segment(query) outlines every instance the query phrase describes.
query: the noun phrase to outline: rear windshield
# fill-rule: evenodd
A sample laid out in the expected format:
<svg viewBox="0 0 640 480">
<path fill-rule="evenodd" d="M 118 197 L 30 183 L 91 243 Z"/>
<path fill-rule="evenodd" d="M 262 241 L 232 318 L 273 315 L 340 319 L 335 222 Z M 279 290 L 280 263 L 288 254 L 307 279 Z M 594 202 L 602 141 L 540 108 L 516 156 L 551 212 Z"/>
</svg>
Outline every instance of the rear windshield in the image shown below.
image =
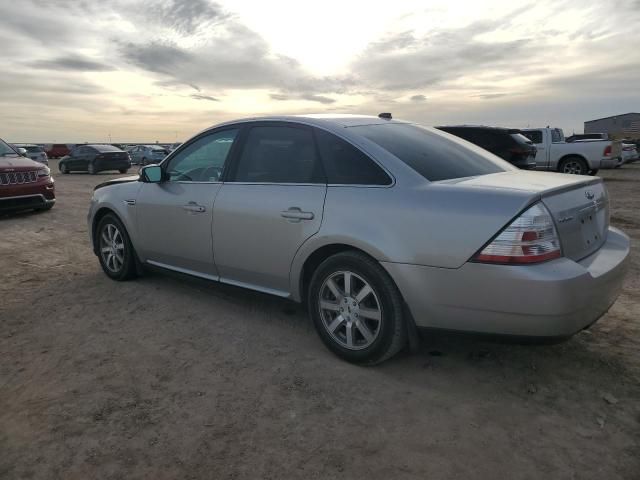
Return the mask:
<svg viewBox="0 0 640 480">
<path fill-rule="evenodd" d="M 122 150 L 118 148 L 111 145 L 91 145 L 93 146 L 91 147 L 100 152 L 121 152 Z"/>
<path fill-rule="evenodd" d="M 513 169 L 509 164 L 485 150 L 434 129 L 429 129 L 415 125 L 395 123 L 351 127 L 353 131 L 372 141 L 408 165 L 428 180 L 437 181 L 496 173 Z"/>
<path fill-rule="evenodd" d="M 25 150 L 32 153 L 41 152 L 43 151 L 42 147 L 36 146 L 24 146 Z"/>
<path fill-rule="evenodd" d="M 515 134 L 511 134 L 511 137 L 519 143 L 529 144 L 533 144 L 531 140 L 521 133 L 513 133 Z"/>
</svg>

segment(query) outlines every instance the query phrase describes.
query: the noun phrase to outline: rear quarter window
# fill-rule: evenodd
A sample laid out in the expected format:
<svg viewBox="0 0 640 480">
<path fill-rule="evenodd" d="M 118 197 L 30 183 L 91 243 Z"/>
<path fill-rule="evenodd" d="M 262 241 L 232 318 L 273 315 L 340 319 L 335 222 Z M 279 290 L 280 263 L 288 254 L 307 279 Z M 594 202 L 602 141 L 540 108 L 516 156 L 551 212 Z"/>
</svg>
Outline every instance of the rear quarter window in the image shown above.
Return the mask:
<svg viewBox="0 0 640 480">
<path fill-rule="evenodd" d="M 473 146 L 436 130 L 410 124 L 394 123 L 350 127 L 352 131 L 375 143 L 405 163 L 429 181 L 436 181 L 475 176 L 501 172 L 515 169 L 511 165 L 481 148 Z"/>
</svg>

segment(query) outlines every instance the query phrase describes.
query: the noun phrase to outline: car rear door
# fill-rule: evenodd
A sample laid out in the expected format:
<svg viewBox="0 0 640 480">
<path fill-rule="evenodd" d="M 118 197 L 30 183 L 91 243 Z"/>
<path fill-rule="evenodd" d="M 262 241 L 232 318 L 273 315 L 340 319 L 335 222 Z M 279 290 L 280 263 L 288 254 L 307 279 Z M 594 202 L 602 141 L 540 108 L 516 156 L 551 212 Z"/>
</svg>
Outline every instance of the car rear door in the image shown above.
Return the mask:
<svg viewBox="0 0 640 480">
<path fill-rule="evenodd" d="M 213 204 L 221 186 L 221 174 L 226 161 L 232 153 L 239 128 L 224 128 L 202 134 L 181 147 L 162 167 L 165 181 L 158 183 L 143 183 L 136 200 L 137 248 L 146 263 L 217 280 L 217 272 L 213 260 L 212 237 Z"/>
<path fill-rule="evenodd" d="M 320 229 L 327 186 L 311 128 L 303 125 L 286 122 L 258 122 L 247 125 L 240 148 L 215 202 L 213 228 L 214 257 L 221 281 L 284 296 L 290 292 L 290 268 L 295 254 L 301 245 Z"/>
</svg>

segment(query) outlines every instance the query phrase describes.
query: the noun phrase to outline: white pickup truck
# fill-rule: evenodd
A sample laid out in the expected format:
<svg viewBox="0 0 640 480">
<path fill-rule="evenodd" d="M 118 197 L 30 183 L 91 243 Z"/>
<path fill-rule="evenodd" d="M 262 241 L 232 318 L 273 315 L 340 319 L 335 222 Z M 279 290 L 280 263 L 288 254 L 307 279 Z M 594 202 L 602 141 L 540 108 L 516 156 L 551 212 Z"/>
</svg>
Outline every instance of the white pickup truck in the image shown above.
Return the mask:
<svg viewBox="0 0 640 480">
<path fill-rule="evenodd" d="M 537 148 L 536 165 L 536 170 L 549 170 L 572 174 L 587 175 L 595 175 L 599 169 L 615 168 L 621 164 L 621 142 L 606 140 L 591 140 L 566 143 L 562 129 L 546 127 L 544 128 L 522 129 L 522 133 L 531 140 Z"/>
</svg>

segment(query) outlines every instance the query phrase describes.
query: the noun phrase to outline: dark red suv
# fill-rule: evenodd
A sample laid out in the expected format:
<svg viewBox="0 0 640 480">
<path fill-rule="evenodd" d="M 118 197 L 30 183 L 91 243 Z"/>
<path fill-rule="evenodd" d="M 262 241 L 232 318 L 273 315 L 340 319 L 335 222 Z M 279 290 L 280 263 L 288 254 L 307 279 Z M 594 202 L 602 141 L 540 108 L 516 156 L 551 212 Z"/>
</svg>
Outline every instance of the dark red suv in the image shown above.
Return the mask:
<svg viewBox="0 0 640 480">
<path fill-rule="evenodd" d="M 54 181 L 47 166 L 22 156 L 0 138 L 0 212 L 30 209 L 47 210 L 53 207 L 55 200 Z"/>
</svg>

